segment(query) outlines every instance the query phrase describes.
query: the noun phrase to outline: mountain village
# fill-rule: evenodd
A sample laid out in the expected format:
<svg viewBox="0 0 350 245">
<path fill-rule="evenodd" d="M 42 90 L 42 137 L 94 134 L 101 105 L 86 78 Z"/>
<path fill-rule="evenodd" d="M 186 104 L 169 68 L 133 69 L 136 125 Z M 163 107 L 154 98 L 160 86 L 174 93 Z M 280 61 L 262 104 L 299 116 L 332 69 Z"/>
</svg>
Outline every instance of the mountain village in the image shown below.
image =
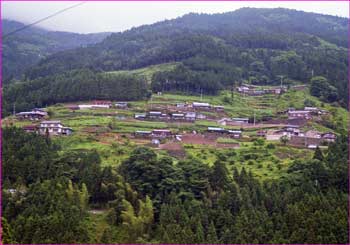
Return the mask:
<svg viewBox="0 0 350 245">
<path fill-rule="evenodd" d="M 269 141 L 282 142 L 293 147 L 313 149 L 327 146 L 329 142 L 334 142 L 337 136 L 332 132 L 320 132 L 315 129 L 302 129 L 309 121 L 321 121 L 323 115 L 327 115 L 328 111 L 316 107 L 306 106 L 302 108 L 289 108 L 283 111 L 278 111 L 275 118 L 257 121 L 255 117 L 230 117 L 225 111 L 225 105 L 207 103 L 202 101 L 190 102 L 183 101 L 175 103 L 149 103 L 144 111 L 134 110 L 130 103 L 124 101 L 114 102 L 106 100 L 94 100 L 85 103 L 77 104 L 69 104 L 64 106 L 72 112 L 88 110 L 107 110 L 113 112 L 106 115 L 122 121 L 141 122 L 162 122 L 170 124 L 176 124 L 177 128 L 154 128 L 150 130 L 136 130 L 127 136 L 131 141 L 144 140 L 143 143 L 149 144 L 154 147 L 170 146 L 175 144 L 206 144 L 221 148 L 237 148 L 241 142 L 255 141 L 258 137 Z M 16 121 L 29 122 L 21 127 L 27 132 L 34 132 L 45 135 L 54 136 L 68 136 L 74 133 L 74 127 L 65 126 L 61 121 L 52 119 L 44 108 L 35 108 L 31 111 L 15 113 Z M 252 85 L 243 85 L 236 88 L 237 93 L 241 96 L 249 96 L 260 97 L 266 95 L 279 96 L 288 91 L 287 87 L 268 87 L 264 88 Z M 181 130 L 181 125 L 194 125 L 199 121 L 209 123 L 207 127 L 200 126 L 191 131 Z M 112 116 L 114 110 L 131 112 L 133 116 Z M 306 85 L 292 86 L 291 90 L 304 90 Z M 226 143 L 219 143 L 218 139 L 228 139 Z M 246 134 L 247 130 L 255 130 L 254 134 L 250 133 Z"/>
</svg>

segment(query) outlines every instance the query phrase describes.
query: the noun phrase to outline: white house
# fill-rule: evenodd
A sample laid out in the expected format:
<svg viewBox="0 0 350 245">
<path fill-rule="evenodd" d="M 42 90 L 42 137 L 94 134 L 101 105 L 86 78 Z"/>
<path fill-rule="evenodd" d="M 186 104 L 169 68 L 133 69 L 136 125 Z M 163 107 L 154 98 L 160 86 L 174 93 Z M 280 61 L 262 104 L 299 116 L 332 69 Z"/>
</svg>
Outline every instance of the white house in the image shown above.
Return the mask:
<svg viewBox="0 0 350 245">
<path fill-rule="evenodd" d="M 196 113 L 194 112 L 187 112 L 185 116 L 185 119 L 189 121 L 195 121 L 196 119 Z"/>
<path fill-rule="evenodd" d="M 71 128 L 63 126 L 61 122 L 59 121 L 42 121 L 40 124 L 39 128 L 39 132 L 40 134 L 44 134 L 48 133 L 51 135 L 69 135 L 71 134 L 73 130 Z"/>
<path fill-rule="evenodd" d="M 202 108 L 205 109 L 209 109 L 211 107 L 209 103 L 195 102 L 192 103 L 193 108 L 198 108 L 198 109 Z"/>
</svg>

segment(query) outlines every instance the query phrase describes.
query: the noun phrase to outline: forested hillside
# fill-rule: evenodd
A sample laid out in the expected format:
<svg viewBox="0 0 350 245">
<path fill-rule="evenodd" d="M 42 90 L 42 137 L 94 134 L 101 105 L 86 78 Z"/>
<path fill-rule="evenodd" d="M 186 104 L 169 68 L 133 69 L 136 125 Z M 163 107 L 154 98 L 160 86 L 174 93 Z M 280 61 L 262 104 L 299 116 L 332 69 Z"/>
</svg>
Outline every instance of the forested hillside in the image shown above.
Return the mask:
<svg viewBox="0 0 350 245">
<path fill-rule="evenodd" d="M 288 168 L 289 177 L 270 181 L 262 181 L 255 178 L 244 166 L 240 172 L 235 167 L 232 172 L 228 170 L 224 154 L 211 166 L 194 159 L 187 158 L 176 163 L 169 157 L 160 157 L 152 149 L 141 147 L 134 149 L 128 158 L 117 167 L 101 167 L 101 156 L 95 151 L 70 151 L 60 152 L 61 147 L 45 136 L 25 133 L 22 129 L 6 128 L 3 131 L 3 207 L 3 238 L 5 243 L 315 243 L 348 243 L 347 203 L 348 169 L 346 164 L 348 151 L 347 136 L 342 136 L 324 152 L 316 149 L 313 159 L 308 161 L 294 160 L 292 165 Z M 101 232 L 89 215 L 89 207 L 108 207 L 108 211 L 105 215 L 104 227 Z M 269 146 L 260 145 L 255 147 L 260 151 Z M 16 187 L 15 191 L 9 191 L 11 186 Z"/>
<path fill-rule="evenodd" d="M 30 27 L 15 33 L 7 37 L 7 34 L 24 27 L 24 24 L 16 21 L 3 19 L 2 22 L 2 32 L 3 38 L 2 47 L 3 61 L 2 65 L 3 73 L 3 84 L 8 82 L 13 78 L 20 78 L 24 71 L 35 64 L 41 59 L 49 55 L 59 51 L 80 47 L 84 47 L 88 45 L 97 43 L 103 40 L 110 33 L 80 34 L 67 32 L 51 31 L 35 27 Z"/>
<path fill-rule="evenodd" d="M 262 9 L 244 8 L 239 10 L 222 14 L 189 14 L 179 18 L 139 27 L 124 32 L 112 34 L 100 43 L 86 48 L 80 48 L 57 53 L 44 59 L 26 73 L 28 79 L 49 76 L 69 70 L 85 68 L 94 71 L 108 71 L 132 69 L 168 62 L 181 62 L 184 68 L 177 70 L 176 75 L 168 74 L 162 74 L 154 79 L 156 83 L 167 81 L 169 86 L 161 88 L 167 90 L 177 90 L 198 93 L 201 89 L 205 93 L 214 94 L 223 87 L 232 86 L 234 82 L 247 82 L 255 84 L 280 84 L 281 76 L 286 84 L 295 81 L 309 83 L 312 76 L 322 76 L 326 78 L 329 84 L 335 88 L 337 96 L 334 100 L 345 106 L 348 98 L 347 79 L 347 70 L 348 64 L 346 48 L 348 38 L 347 33 L 347 19 L 286 9 Z M 189 82 L 197 86 L 188 86 Z M 158 85 L 154 89 L 161 89 Z"/>
</svg>

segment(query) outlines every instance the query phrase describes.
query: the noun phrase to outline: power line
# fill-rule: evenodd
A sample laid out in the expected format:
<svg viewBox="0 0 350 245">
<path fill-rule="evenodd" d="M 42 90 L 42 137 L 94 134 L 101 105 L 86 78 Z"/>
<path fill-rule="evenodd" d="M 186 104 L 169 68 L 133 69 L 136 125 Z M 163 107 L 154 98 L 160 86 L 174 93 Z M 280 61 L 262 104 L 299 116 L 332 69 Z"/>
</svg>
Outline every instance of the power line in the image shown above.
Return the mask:
<svg viewBox="0 0 350 245">
<path fill-rule="evenodd" d="M 54 13 L 50 15 L 32 23 L 24 26 L 11 32 L 5 34 L 2 38 L 3 40 L 8 37 L 14 34 L 30 27 L 39 23 L 55 16 L 69 10 L 79 6 L 85 3 L 86 2 L 81 2 L 79 3 L 61 10 Z"/>
</svg>

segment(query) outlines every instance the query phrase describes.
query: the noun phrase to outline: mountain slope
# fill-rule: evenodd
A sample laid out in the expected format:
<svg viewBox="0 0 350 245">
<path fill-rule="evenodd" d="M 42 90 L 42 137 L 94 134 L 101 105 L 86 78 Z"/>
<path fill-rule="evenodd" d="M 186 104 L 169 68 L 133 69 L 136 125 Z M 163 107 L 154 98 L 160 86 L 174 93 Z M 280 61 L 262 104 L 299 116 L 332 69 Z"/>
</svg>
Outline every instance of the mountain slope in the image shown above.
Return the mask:
<svg viewBox="0 0 350 245">
<path fill-rule="evenodd" d="M 258 9 L 244 8 L 239 10 L 223 14 L 189 14 L 177 19 L 139 27 L 125 32 L 113 34 L 100 43 L 90 48 L 82 49 L 56 54 L 41 62 L 38 73 L 28 73 L 33 77 L 44 75 L 46 70 L 57 71 L 71 67 L 75 68 L 90 67 L 106 70 L 132 69 L 160 63 L 186 59 L 197 54 L 210 55 L 220 55 L 212 54 L 202 48 L 214 46 L 215 48 L 228 49 L 238 48 L 249 49 L 263 48 L 275 50 L 299 50 L 305 48 L 320 46 L 320 38 L 332 44 L 345 48 L 347 44 L 347 20 L 343 18 L 283 9 Z M 64 59 L 75 55 L 82 56 L 90 61 L 72 60 Z M 50 66 L 55 66 L 59 64 L 56 69 Z"/>
<path fill-rule="evenodd" d="M 35 27 L 30 27 L 7 37 L 6 34 L 18 29 L 24 27 L 23 23 L 18 22 L 4 19 L 6 20 L 2 20 L 2 26 L 3 34 L 5 37 L 3 41 L 3 75 L 5 83 L 11 79 L 12 77 L 19 78 L 27 68 L 37 63 L 42 58 L 59 51 L 80 47 L 82 47 L 102 41 L 110 33 L 80 34 L 65 32 L 50 31 Z"/>
<path fill-rule="evenodd" d="M 124 32 L 111 34 L 101 42 L 94 45 L 58 52 L 43 59 L 26 73 L 26 79 L 7 90 L 13 92 L 7 102 L 9 106 L 19 100 L 24 104 L 23 98 L 16 98 L 15 94 L 31 93 L 36 94 L 30 101 L 39 106 L 43 101 L 47 104 L 55 102 L 46 99 L 41 101 L 40 84 L 44 81 L 53 83 L 45 86 L 51 91 L 59 84 L 66 84 L 73 81 L 68 75 L 60 76 L 62 74 L 81 74 L 73 78 L 75 85 L 84 84 L 83 79 L 90 74 L 97 74 L 111 71 L 132 70 L 159 64 L 177 62 L 177 66 L 172 70 L 155 72 L 151 80 L 152 91 L 177 91 L 193 94 L 216 94 L 222 89 L 231 89 L 233 84 L 248 83 L 263 85 L 278 84 L 282 81 L 284 85 L 300 83 L 309 83 L 312 77 L 324 76 L 319 81 L 325 81 L 325 89 L 332 89 L 332 94 L 326 102 L 334 102 L 346 107 L 348 99 L 348 84 L 347 75 L 348 61 L 346 45 L 347 41 L 347 19 L 337 17 L 284 9 L 258 9 L 244 8 L 236 11 L 222 14 L 189 14 L 176 19 L 138 27 Z M 59 97 L 64 98 L 65 89 L 61 89 Z M 31 81 L 30 86 L 25 85 L 27 79 Z M 69 71 L 77 71 L 77 73 L 69 73 Z M 79 98 L 69 97 L 74 100 Z"/>
</svg>

